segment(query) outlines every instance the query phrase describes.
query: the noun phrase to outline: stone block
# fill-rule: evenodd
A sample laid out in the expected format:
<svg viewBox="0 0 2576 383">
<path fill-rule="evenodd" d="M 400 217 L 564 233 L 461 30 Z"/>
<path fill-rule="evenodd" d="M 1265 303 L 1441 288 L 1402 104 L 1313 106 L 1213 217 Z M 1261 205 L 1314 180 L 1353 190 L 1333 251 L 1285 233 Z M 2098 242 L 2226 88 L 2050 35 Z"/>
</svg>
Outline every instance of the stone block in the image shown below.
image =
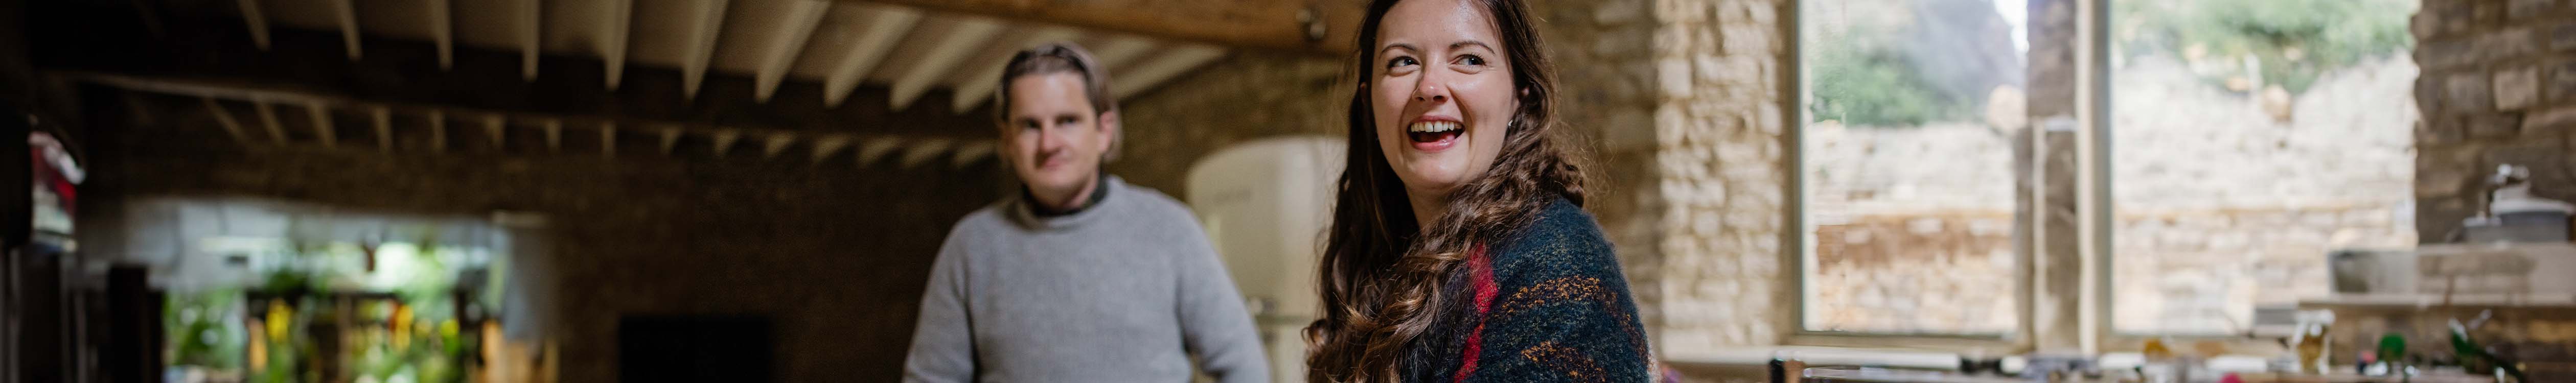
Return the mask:
<svg viewBox="0 0 2576 383">
<path fill-rule="evenodd" d="M 2557 9 L 2558 0 L 2512 0 L 2507 9 L 2507 16 L 2512 19 L 2526 19 L 2541 16 Z"/>
<path fill-rule="evenodd" d="M 2439 116 L 2444 115 L 2441 111 L 2448 110 L 2442 96 L 2446 94 L 2447 89 L 2442 81 L 2448 77 L 2442 73 L 2426 70 L 2418 73 L 2413 85 L 2415 103 L 2421 116 Z"/>
<path fill-rule="evenodd" d="M 2532 37 L 2533 32 L 2531 28 L 2524 28 L 2519 27 L 2499 30 L 2478 38 L 2473 48 L 2481 59 L 2491 61 L 2525 56 L 2533 52 L 2536 46 Z"/>
<path fill-rule="evenodd" d="M 2520 68 L 2500 70 L 2494 73 L 2492 87 L 2496 109 L 2500 111 L 2520 110 L 2536 103 L 2539 93 L 2540 82 L 2538 78 L 2538 67 L 2524 67 Z"/>
<path fill-rule="evenodd" d="M 2550 29 L 2548 33 L 2548 49 L 2555 51 L 2562 51 L 2576 49 L 2576 21 L 2555 26 Z"/>
<path fill-rule="evenodd" d="M 2466 138 L 2473 140 L 2486 140 L 2514 138 L 2521 130 L 2520 122 L 2522 117 L 2520 113 L 2475 113 L 2462 116 L 2462 122 L 2465 126 Z"/>
<path fill-rule="evenodd" d="M 2418 120 L 2416 127 L 2415 141 L 2420 145 L 2432 145 L 2447 144 L 2459 142 L 2466 137 L 2458 118 L 2427 118 Z"/>
<path fill-rule="evenodd" d="M 2537 138 L 2542 137 L 2554 137 L 2571 132 L 2576 132 L 2576 107 L 2562 107 L 2553 110 L 2539 111 L 2525 116 L 2521 129 L 2521 134 L 2525 137 Z"/>
<path fill-rule="evenodd" d="M 2569 104 L 2576 101 L 2576 60 L 2568 60 L 2552 65 L 2549 71 L 2545 94 L 2550 102 L 2558 104 Z"/>
<path fill-rule="evenodd" d="M 2479 62 L 2479 53 L 2474 49 L 2477 39 L 2464 37 L 2441 40 L 2422 40 L 2415 51 L 2415 61 L 2425 69 L 2446 69 L 2467 66 Z"/>
<path fill-rule="evenodd" d="M 2445 81 L 2447 92 L 2445 102 L 2448 113 L 2471 113 L 2489 110 L 2493 104 L 2491 98 L 2492 94 L 2489 87 L 2489 79 L 2483 72 L 2452 73 Z"/>
</svg>

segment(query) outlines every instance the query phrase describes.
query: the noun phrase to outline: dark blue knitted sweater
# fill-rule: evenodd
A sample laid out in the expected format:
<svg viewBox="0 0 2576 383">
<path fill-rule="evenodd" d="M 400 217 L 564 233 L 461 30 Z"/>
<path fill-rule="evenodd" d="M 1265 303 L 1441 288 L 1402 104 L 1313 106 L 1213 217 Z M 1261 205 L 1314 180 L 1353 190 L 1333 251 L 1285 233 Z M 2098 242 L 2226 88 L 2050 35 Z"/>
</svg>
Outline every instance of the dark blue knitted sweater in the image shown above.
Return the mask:
<svg viewBox="0 0 2576 383">
<path fill-rule="evenodd" d="M 1503 242 L 1487 247 L 1494 292 L 1483 315 L 1476 314 L 1475 298 L 1451 299 L 1442 308 L 1442 323 L 1411 348 L 1405 368 L 1408 382 L 1454 382 L 1465 359 L 1469 337 L 1479 338 L 1475 368 L 1463 377 L 1466 382 L 1644 382 L 1649 376 L 1647 339 L 1617 257 L 1593 217 L 1561 197 Z M 1444 296 L 1476 297 L 1472 273 L 1462 272 L 1452 276 L 1444 286 Z"/>
</svg>

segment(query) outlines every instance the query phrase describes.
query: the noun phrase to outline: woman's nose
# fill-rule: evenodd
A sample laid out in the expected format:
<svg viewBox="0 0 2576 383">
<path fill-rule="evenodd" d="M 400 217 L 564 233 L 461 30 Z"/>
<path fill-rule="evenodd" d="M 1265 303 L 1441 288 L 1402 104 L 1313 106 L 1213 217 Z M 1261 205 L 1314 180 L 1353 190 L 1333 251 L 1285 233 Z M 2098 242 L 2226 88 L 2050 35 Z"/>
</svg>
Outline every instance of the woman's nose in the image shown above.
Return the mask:
<svg viewBox="0 0 2576 383">
<path fill-rule="evenodd" d="M 1414 100 L 1418 102 L 1445 102 L 1448 98 L 1448 88 L 1440 82 L 1439 78 L 1426 74 L 1419 82 L 1414 93 Z"/>
</svg>

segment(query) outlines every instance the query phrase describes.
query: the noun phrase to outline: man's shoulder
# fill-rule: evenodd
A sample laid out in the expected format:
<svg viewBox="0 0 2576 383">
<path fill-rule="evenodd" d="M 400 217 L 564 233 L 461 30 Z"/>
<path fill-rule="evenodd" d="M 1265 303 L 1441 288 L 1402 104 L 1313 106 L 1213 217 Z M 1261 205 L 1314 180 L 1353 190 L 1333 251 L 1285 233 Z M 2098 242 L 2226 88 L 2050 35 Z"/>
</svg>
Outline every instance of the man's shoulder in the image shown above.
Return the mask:
<svg viewBox="0 0 2576 383">
<path fill-rule="evenodd" d="M 948 234 L 949 241 L 954 241 L 964 237 L 977 237 L 990 235 L 1000 230 L 1007 230 L 1011 224 L 1007 215 L 1011 203 L 1008 199 L 992 203 L 971 212 L 953 224 Z"/>
<path fill-rule="evenodd" d="M 1131 184 L 1112 178 L 1136 206 L 1132 209 L 1136 212 L 1158 221 L 1165 220 L 1188 223 L 1195 228 L 1196 216 L 1187 205 L 1176 199 L 1154 188 Z"/>
</svg>

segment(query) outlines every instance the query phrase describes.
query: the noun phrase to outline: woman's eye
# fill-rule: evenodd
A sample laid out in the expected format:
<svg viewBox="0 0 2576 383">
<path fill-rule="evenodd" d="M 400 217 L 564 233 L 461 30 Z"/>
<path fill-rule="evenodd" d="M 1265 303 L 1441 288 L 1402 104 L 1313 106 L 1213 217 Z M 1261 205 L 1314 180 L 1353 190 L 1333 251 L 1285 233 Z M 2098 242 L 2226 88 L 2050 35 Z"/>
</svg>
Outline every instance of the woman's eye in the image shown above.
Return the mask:
<svg viewBox="0 0 2576 383">
<path fill-rule="evenodd" d="M 1471 55 L 1465 55 L 1456 60 L 1457 63 L 1465 65 L 1478 66 L 1485 66 L 1487 61 L 1479 56 Z"/>
<path fill-rule="evenodd" d="M 1392 68 L 1418 64 L 1418 61 L 1411 57 L 1398 57 L 1388 61 L 1387 67 Z"/>
</svg>

